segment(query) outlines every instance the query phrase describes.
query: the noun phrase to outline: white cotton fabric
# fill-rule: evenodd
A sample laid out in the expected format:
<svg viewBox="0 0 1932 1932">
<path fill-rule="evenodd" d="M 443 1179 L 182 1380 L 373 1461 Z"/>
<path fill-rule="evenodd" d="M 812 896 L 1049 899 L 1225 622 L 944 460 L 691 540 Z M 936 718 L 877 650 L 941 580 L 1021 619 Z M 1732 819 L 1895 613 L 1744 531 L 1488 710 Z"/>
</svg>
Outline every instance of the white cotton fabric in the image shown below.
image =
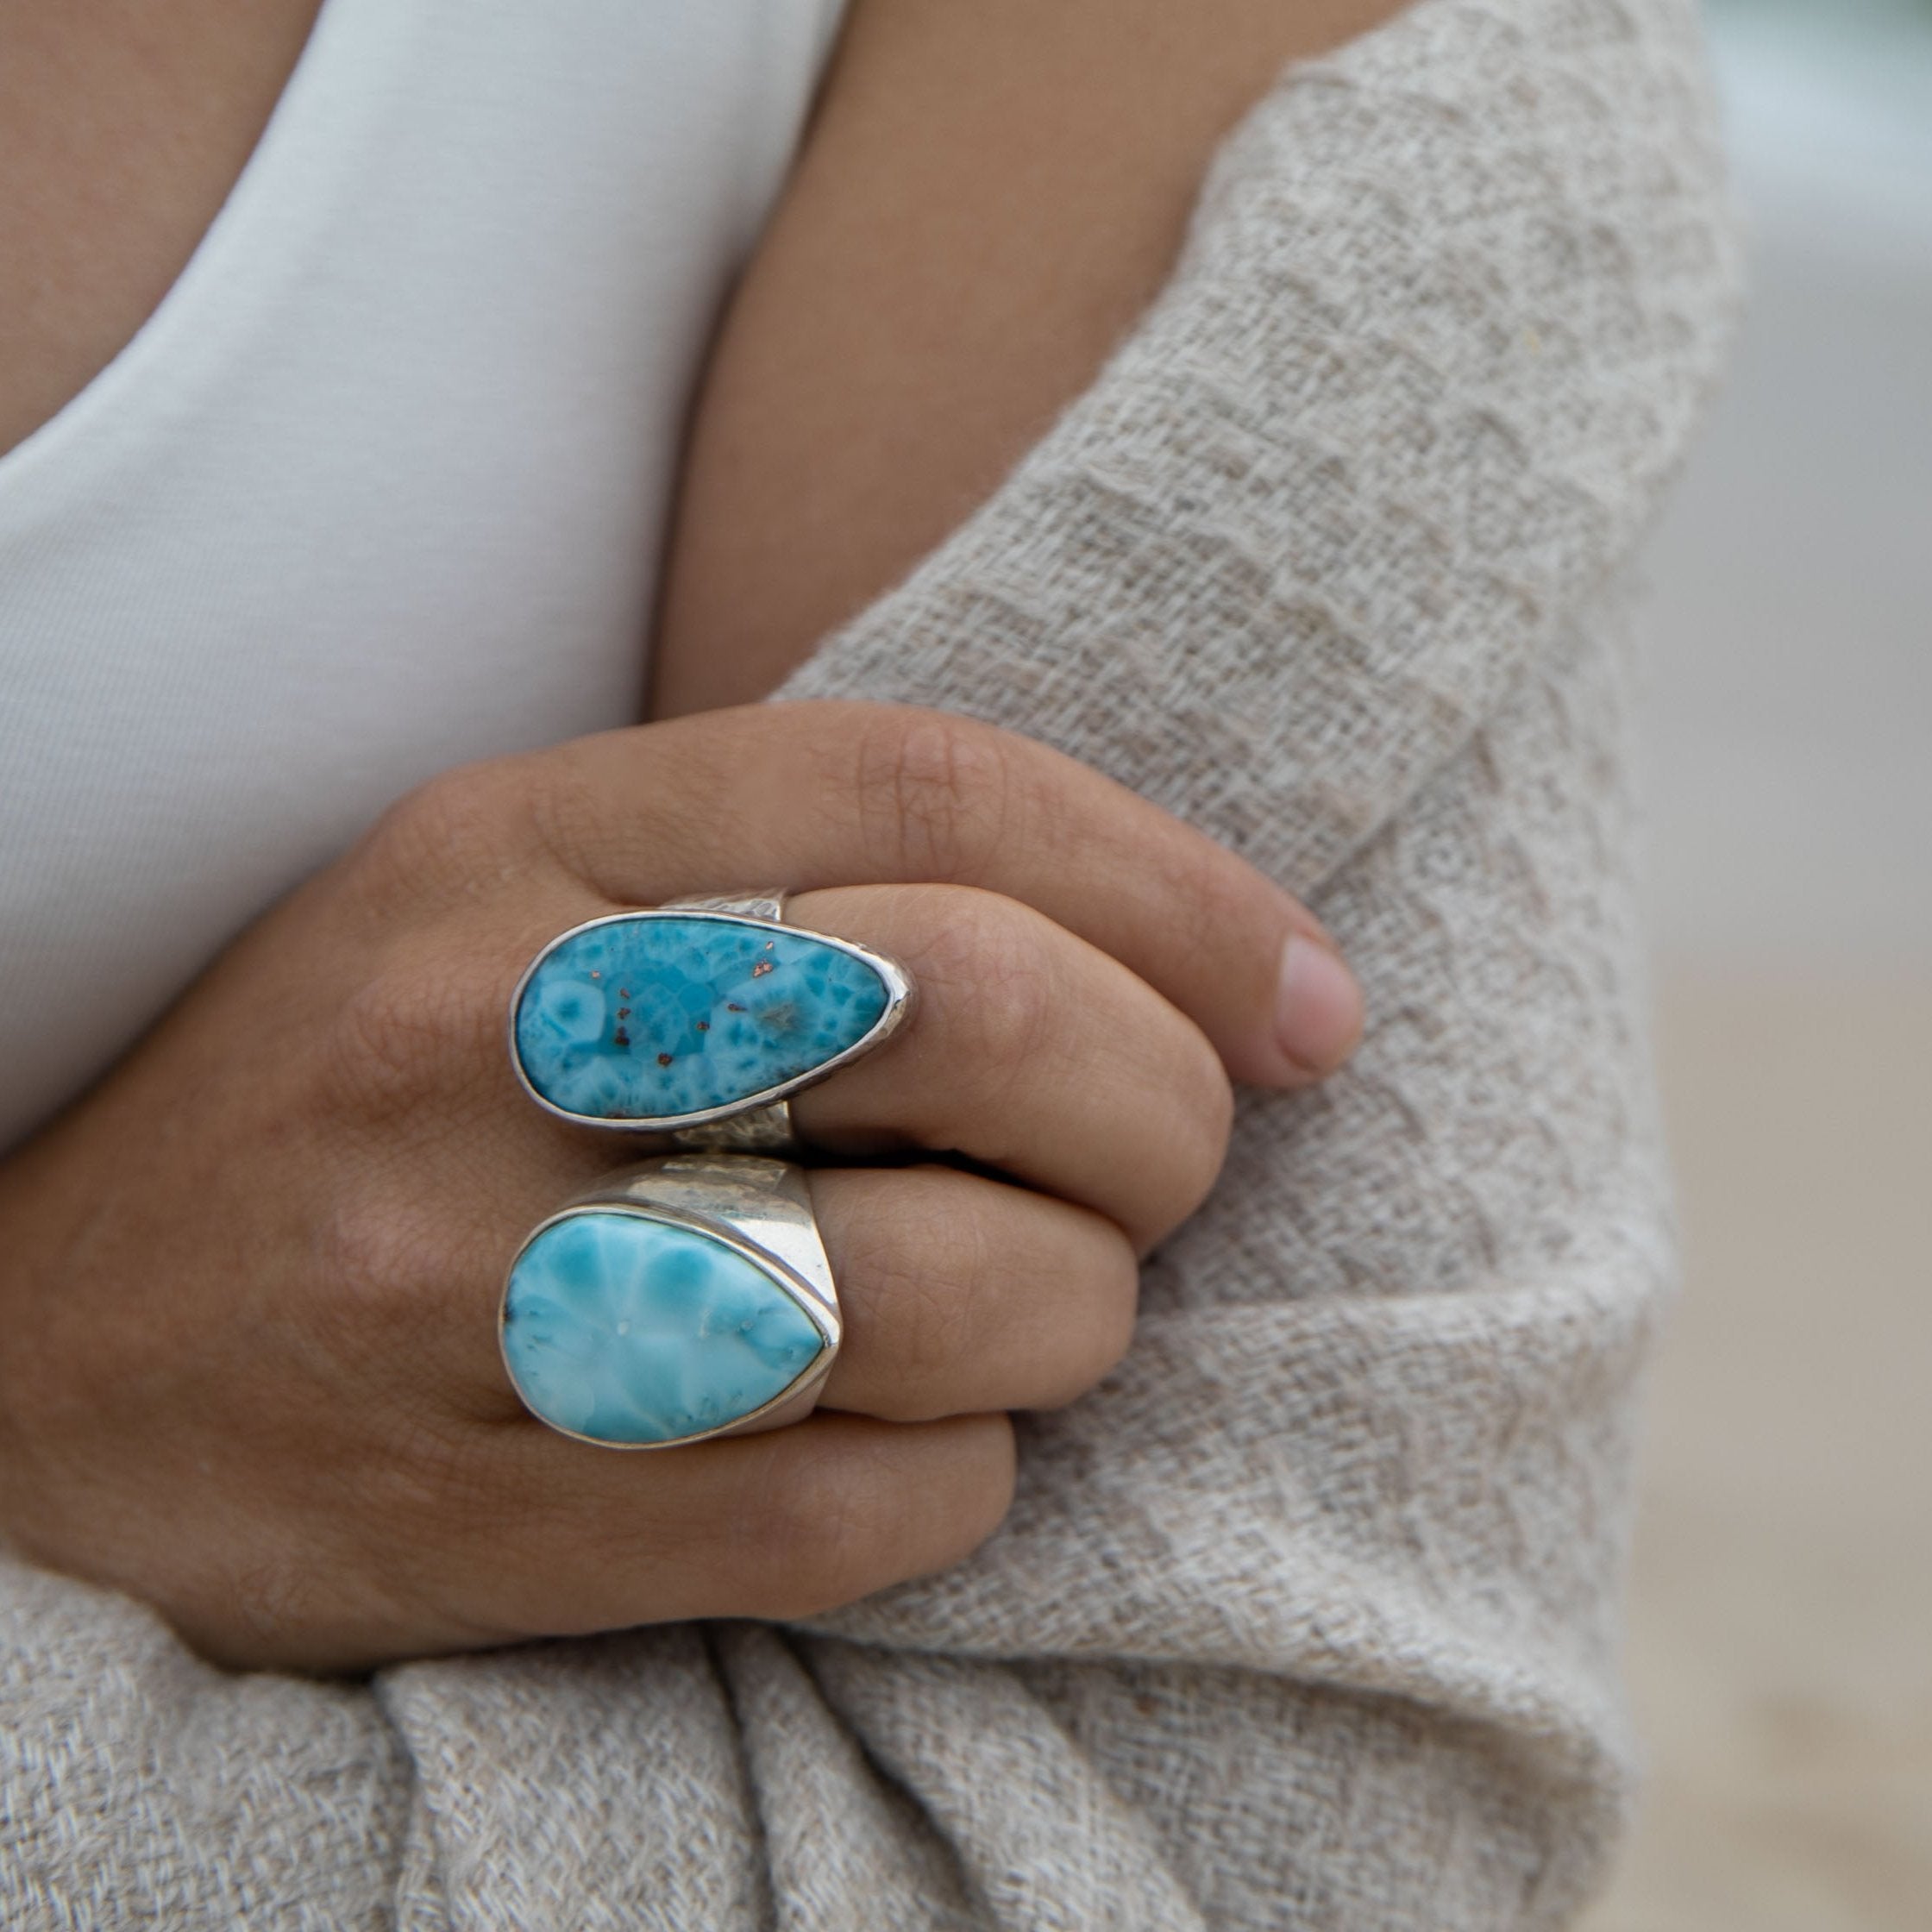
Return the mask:
<svg viewBox="0 0 1932 1932">
<path fill-rule="evenodd" d="M 224 938 L 339 850 L 389 799 L 447 766 L 631 721 L 638 712 L 657 549 L 693 386 L 721 298 L 783 182 L 844 0 L 324 0 L 310 41 L 246 171 L 172 292 L 118 359 L 0 466 L 0 1150 L 120 1056 Z"/>
<path fill-rule="evenodd" d="M 1627 570 L 1723 357 L 1736 277 L 1689 0 L 1425 0 L 1379 32 L 1284 76 L 1220 154 L 1171 284 L 1089 389 L 961 531 L 825 645 L 787 692 L 936 702 L 1037 734 L 1138 787 L 1313 898 L 1364 977 L 1371 1019 L 1358 1060 L 1316 1092 L 1245 1099 L 1228 1170 L 1209 1204 L 1151 1264 L 1135 1346 L 1095 1395 L 1023 1427 L 1019 1495 L 1009 1524 L 967 1564 L 806 1627 L 683 1626 L 388 1670 L 367 1687 L 224 1676 L 196 1661 L 141 1605 L 17 1565 L 0 1573 L 0 1899 L 9 1924 L 528 1928 L 1359 1929 L 1473 1932 L 1566 1923 L 1600 1871 L 1628 1798 L 1630 1756 L 1614 1660 L 1635 1386 L 1673 1266 L 1633 906 Z"/>
</svg>

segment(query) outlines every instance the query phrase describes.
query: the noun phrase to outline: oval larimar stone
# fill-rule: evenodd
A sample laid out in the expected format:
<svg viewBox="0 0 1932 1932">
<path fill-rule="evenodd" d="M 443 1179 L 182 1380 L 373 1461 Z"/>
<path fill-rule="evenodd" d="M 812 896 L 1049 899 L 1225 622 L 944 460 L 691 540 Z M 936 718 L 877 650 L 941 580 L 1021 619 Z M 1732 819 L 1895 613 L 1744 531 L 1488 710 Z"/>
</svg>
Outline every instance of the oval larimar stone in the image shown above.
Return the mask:
<svg viewBox="0 0 1932 1932">
<path fill-rule="evenodd" d="M 587 1210 L 569 1215 L 536 1233 L 511 1270 L 502 1316 L 504 1357 L 519 1395 L 537 1416 L 573 1433 L 617 1445 L 662 1443 L 724 1427 L 775 1399 L 809 1370 L 825 1346 L 824 1335 L 803 1308 L 765 1271 L 724 1243 L 700 1233 L 623 1213 Z"/>
<path fill-rule="evenodd" d="M 513 1022 L 516 1050 L 524 1076 L 539 1097 L 566 1113 L 612 1121 L 657 1121 L 709 1112 L 794 1082 L 862 1042 L 887 1016 L 891 991 L 881 972 L 863 957 L 809 932 L 715 914 L 649 912 L 600 921 L 563 937 L 538 958 L 521 991 Z"/>
</svg>

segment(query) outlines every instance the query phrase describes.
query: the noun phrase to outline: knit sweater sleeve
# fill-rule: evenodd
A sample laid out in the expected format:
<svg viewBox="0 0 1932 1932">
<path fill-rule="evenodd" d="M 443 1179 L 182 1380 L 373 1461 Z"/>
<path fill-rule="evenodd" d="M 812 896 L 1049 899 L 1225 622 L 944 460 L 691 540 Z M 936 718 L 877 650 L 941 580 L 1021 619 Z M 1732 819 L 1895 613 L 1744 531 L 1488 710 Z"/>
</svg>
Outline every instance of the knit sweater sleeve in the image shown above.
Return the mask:
<svg viewBox="0 0 1932 1932">
<path fill-rule="evenodd" d="M 825 645 L 780 695 L 883 698 L 960 710 L 1038 737 L 1137 787 L 1311 898 L 1364 977 L 1371 1019 L 1357 1061 L 1316 1092 L 1244 1098 L 1221 1185 L 1147 1268 L 1136 1343 L 1103 1388 L 1060 1413 L 1022 1419 L 1019 1494 L 1007 1525 L 968 1564 L 805 1627 L 684 1626 L 391 1670 L 366 1689 L 223 1677 L 193 1660 L 139 1605 L 0 1565 L 0 1899 L 9 1923 L 667 1929 L 1482 1929 L 1565 1923 L 1600 1867 L 1625 1802 L 1628 1760 L 1613 1657 L 1634 1386 L 1672 1264 L 1634 927 L 1624 580 L 1723 355 L 1736 278 L 1691 0 L 1425 0 L 1365 39 L 1284 74 L 1219 154 L 1171 281 L 1089 387 L 969 522 Z"/>
</svg>

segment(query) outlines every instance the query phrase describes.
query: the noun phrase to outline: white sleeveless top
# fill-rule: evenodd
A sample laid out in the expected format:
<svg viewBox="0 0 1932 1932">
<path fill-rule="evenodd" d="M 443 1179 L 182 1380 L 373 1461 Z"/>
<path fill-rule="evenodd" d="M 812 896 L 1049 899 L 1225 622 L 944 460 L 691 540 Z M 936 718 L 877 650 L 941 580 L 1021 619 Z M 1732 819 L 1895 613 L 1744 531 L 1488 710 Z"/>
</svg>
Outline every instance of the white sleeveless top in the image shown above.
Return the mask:
<svg viewBox="0 0 1932 1932">
<path fill-rule="evenodd" d="M 246 170 L 180 279 L 135 341 L 62 412 L 0 461 L 0 1148 L 13 1141 L 110 1063 L 236 929 L 341 849 L 396 794 L 448 766 L 636 719 L 656 564 L 687 407 L 717 309 L 781 185 L 844 0 L 325 0 L 310 41 Z"/>
</svg>

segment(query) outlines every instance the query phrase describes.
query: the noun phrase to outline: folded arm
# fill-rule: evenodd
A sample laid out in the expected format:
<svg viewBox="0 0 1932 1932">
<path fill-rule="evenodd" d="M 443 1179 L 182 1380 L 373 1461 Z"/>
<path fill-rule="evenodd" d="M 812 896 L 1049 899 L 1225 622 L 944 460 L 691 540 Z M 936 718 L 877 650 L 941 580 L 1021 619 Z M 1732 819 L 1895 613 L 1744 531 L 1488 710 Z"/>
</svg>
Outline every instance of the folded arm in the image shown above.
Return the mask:
<svg viewBox="0 0 1932 1932">
<path fill-rule="evenodd" d="M 673 715 L 764 696 L 825 635 L 900 576 L 975 509 L 1092 375 L 1165 280 L 1213 149 L 1287 60 L 1329 48 L 1397 9 L 1397 0 L 856 0 L 789 190 L 732 304 L 697 405 L 654 661 L 656 714 Z"/>
</svg>

